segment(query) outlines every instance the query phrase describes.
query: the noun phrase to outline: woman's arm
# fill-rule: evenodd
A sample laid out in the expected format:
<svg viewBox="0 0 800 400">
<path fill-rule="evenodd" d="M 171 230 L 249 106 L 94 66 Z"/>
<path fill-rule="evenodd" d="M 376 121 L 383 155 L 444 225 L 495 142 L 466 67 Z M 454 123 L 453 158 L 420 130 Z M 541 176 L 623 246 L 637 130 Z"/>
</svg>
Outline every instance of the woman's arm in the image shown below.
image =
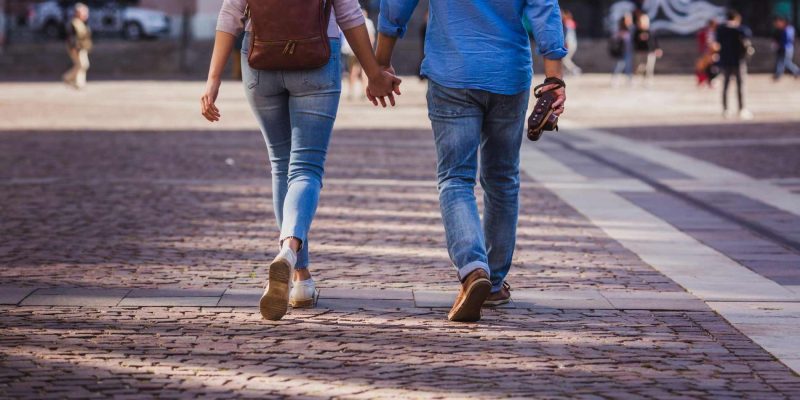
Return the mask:
<svg viewBox="0 0 800 400">
<path fill-rule="evenodd" d="M 204 117 L 211 122 L 219 121 L 221 115 L 218 109 L 215 105 L 221 83 L 221 77 L 235 43 L 236 37 L 228 32 L 217 31 L 208 76 L 205 92 L 201 98 L 201 112 Z"/>
<path fill-rule="evenodd" d="M 393 93 L 400 95 L 399 87 L 401 79 L 386 71 L 378 65 L 375 56 L 365 23 L 361 25 L 342 31 L 364 70 L 369 80 L 367 90 L 367 94 L 373 104 L 378 105 L 378 99 L 382 106 L 386 108 L 386 103 L 383 97 L 388 96 L 390 104 L 394 107 L 395 101 Z"/>
</svg>

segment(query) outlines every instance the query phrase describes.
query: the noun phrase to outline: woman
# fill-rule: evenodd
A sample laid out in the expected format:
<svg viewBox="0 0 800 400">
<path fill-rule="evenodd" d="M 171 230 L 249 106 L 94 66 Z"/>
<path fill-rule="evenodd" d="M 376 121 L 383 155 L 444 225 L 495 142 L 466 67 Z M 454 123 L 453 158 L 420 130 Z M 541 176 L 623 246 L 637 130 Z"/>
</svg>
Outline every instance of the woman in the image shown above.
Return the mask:
<svg viewBox="0 0 800 400">
<path fill-rule="evenodd" d="M 718 25 L 716 20 L 712 19 L 708 21 L 707 26 L 698 32 L 697 37 L 698 51 L 700 55 L 696 63 L 696 73 L 698 86 L 706 85 L 711 89 L 713 86 L 713 80 L 717 73 L 715 64 L 717 56 L 714 44 L 716 41 L 716 32 Z"/>
<path fill-rule="evenodd" d="M 277 321 L 285 315 L 290 301 L 294 307 L 312 306 L 314 301 L 315 285 L 308 270 L 309 260 L 307 235 L 318 204 L 327 149 L 338 107 L 341 89 L 340 52 L 340 27 L 368 76 L 368 96 L 376 106 L 379 98 L 385 108 L 385 96 L 394 105 L 393 91 L 399 95 L 399 79 L 381 68 L 376 62 L 362 12 L 357 0 L 333 0 L 330 22 L 327 31 L 331 49 L 331 54 L 328 64 L 318 69 L 285 71 L 254 70 L 247 62 L 251 27 L 245 16 L 246 0 L 224 0 L 219 16 L 214 48 L 205 92 L 201 98 L 203 116 L 211 122 L 219 121 L 221 115 L 215 104 L 221 82 L 220 77 L 233 47 L 236 36 L 244 30 L 245 36 L 242 57 L 243 80 L 247 97 L 267 143 L 272 170 L 272 182 L 274 210 L 280 231 L 280 251 L 270 266 L 268 283 L 260 302 L 261 315 L 265 318 Z"/>
<path fill-rule="evenodd" d="M 580 75 L 582 72 L 581 68 L 574 63 L 573 58 L 578 48 L 577 29 L 577 24 L 570 10 L 562 10 L 562 22 L 564 27 L 565 37 L 565 41 L 568 52 L 566 56 L 562 59 L 563 65 L 567 72 L 572 75 Z"/>
<path fill-rule="evenodd" d="M 632 81 L 633 69 L 633 41 L 632 37 L 633 19 L 632 15 L 626 13 L 619 21 L 617 31 L 613 36 L 611 42 L 612 54 L 617 60 L 614 70 L 612 81 L 613 86 L 618 86 L 619 82 L 619 77 L 621 73 L 625 72 L 629 85 Z"/>
</svg>

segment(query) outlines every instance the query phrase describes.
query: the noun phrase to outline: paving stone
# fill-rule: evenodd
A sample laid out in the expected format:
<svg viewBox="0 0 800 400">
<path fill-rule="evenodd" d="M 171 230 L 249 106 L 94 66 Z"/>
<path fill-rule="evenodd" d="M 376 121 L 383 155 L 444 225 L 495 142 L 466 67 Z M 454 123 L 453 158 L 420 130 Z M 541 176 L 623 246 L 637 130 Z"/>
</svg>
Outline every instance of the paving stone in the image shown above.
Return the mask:
<svg viewBox="0 0 800 400">
<path fill-rule="evenodd" d="M 31 293 L 37 289 L 35 288 L 24 288 L 8 286 L 0 286 L 0 305 L 15 305 L 22 301 L 23 299 Z"/>
<path fill-rule="evenodd" d="M 411 290 L 375 289 L 359 289 L 355 290 L 339 288 L 320 288 L 320 297 L 326 299 L 350 299 L 373 300 L 413 300 L 413 295 Z"/>
<path fill-rule="evenodd" d="M 49 288 L 37 289 L 33 295 L 53 295 L 76 296 L 124 296 L 130 293 L 131 289 L 121 288 L 90 288 L 68 287 L 55 287 Z"/>
<path fill-rule="evenodd" d="M 146 288 L 142 289 L 132 289 L 126 296 L 126 298 L 155 297 L 220 297 L 225 293 L 225 289 L 205 289 L 207 288 L 197 289 L 169 288 Z"/>
<path fill-rule="evenodd" d="M 50 289 L 41 289 L 37 290 L 24 299 L 20 304 L 22 306 L 88 306 L 101 307 L 114 306 L 118 304 L 130 290 L 128 289 L 105 289 L 83 288 L 54 288 Z"/>
<path fill-rule="evenodd" d="M 376 300 L 354 299 L 348 299 L 320 298 L 316 305 L 316 309 L 327 309 L 339 311 L 346 310 L 389 310 L 410 308 L 414 307 L 414 302 L 409 300 Z"/>
<path fill-rule="evenodd" d="M 448 308 L 452 307 L 458 294 L 458 291 L 436 291 L 414 290 L 413 293 L 415 306 L 425 308 Z"/>
<path fill-rule="evenodd" d="M 703 301 L 688 293 L 682 292 L 648 293 L 630 292 L 603 292 L 602 294 L 615 308 L 623 310 L 665 310 L 698 311 L 710 311 L 710 308 Z"/>
<path fill-rule="evenodd" d="M 119 302 L 119 306 L 123 307 L 173 307 L 196 306 L 217 306 L 220 300 L 220 297 L 176 297 L 148 297 L 126 298 Z"/>
<path fill-rule="evenodd" d="M 524 308 L 576 309 L 597 310 L 609 310 L 615 308 L 597 291 L 592 291 L 588 290 L 580 291 L 550 291 L 516 290 L 512 292 L 512 297 L 517 307 Z"/>
<path fill-rule="evenodd" d="M 224 307 L 258 307 L 260 299 L 263 293 L 263 289 L 227 289 L 217 305 Z"/>
</svg>

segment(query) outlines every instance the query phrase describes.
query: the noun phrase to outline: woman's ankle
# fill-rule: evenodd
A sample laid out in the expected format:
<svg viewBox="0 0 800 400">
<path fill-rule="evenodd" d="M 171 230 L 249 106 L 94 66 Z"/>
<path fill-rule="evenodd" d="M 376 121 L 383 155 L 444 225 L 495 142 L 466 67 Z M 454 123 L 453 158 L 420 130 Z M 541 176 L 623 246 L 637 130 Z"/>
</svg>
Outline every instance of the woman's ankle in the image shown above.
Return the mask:
<svg viewBox="0 0 800 400">
<path fill-rule="evenodd" d="M 296 253 L 301 249 L 302 243 L 299 238 L 291 237 L 286 237 L 281 243 L 281 248 L 288 248 L 292 250 Z"/>
</svg>

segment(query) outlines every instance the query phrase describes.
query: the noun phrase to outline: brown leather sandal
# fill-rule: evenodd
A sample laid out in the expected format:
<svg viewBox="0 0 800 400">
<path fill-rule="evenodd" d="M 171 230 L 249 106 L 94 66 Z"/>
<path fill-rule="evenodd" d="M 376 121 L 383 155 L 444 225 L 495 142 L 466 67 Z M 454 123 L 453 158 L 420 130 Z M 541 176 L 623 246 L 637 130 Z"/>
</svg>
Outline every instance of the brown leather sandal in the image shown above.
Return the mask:
<svg viewBox="0 0 800 400">
<path fill-rule="evenodd" d="M 559 78 L 549 77 L 545 79 L 544 83 L 539 85 L 534 88 L 534 96 L 538 99 L 534 108 L 528 119 L 528 125 L 527 136 L 532 141 L 538 141 L 542 135 L 544 131 L 558 131 L 558 116 L 554 114 L 552 106 L 557 99 L 555 90 L 561 88 L 566 88 L 565 82 Z M 556 85 L 556 87 L 544 92 L 542 91 L 543 87 L 552 84 Z"/>
</svg>

